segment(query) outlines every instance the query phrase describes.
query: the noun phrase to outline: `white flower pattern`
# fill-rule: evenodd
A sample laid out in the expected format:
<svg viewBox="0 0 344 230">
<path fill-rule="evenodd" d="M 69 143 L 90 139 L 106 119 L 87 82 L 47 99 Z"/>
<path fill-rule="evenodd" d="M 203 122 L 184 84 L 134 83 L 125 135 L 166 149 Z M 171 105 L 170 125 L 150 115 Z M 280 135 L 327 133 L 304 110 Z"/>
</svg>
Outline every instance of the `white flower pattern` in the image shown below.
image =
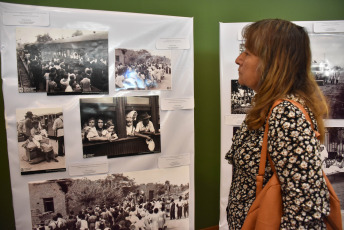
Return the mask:
<svg viewBox="0 0 344 230">
<path fill-rule="evenodd" d="M 329 192 L 322 176 L 321 161 L 318 155 L 318 151 L 320 144 L 316 138 L 310 124 L 305 118 L 302 112 L 288 101 L 284 101 L 273 109 L 272 115 L 269 119 L 268 150 L 275 165 L 282 189 L 283 214 L 281 221 L 280 229 L 326 229 L 326 225 L 321 218 L 329 214 Z M 255 179 L 258 172 L 261 148 L 265 124 L 258 130 L 248 130 L 245 120 L 239 129 L 232 139 L 232 145 L 225 158 L 233 165 L 233 177 L 229 195 L 227 211 L 227 217 L 229 229 L 241 229 L 249 209 L 255 199 L 256 183 Z M 269 162 L 267 160 L 264 184 L 265 185 L 272 175 Z M 306 106 L 305 108 L 311 117 L 316 130 L 316 121 L 311 111 Z M 304 105 L 304 101 L 292 95 L 287 97 Z M 240 204 L 243 208 L 238 208 Z M 249 153 L 250 157 L 246 157 Z M 240 199 L 236 198 L 240 195 Z"/>
</svg>

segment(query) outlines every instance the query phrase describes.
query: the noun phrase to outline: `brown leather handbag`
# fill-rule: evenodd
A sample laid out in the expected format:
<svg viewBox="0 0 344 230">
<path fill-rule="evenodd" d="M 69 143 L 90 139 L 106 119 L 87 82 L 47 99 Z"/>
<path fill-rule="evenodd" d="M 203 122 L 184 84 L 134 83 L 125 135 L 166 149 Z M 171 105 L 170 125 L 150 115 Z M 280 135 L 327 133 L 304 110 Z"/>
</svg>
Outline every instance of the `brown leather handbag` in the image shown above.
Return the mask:
<svg viewBox="0 0 344 230">
<path fill-rule="evenodd" d="M 268 121 L 266 123 L 262 146 L 259 172 L 256 178 L 256 198 L 249 211 L 241 230 L 275 230 L 280 228 L 280 224 L 283 211 L 281 188 L 274 165 L 267 151 L 268 130 L 269 126 Z M 342 230 L 342 223 L 340 202 L 333 188 L 323 171 L 323 175 L 327 185 L 330 195 L 330 214 L 324 218 L 324 222 L 326 223 L 327 229 L 334 230 Z M 268 117 L 271 117 L 272 109 L 284 100 L 287 100 L 296 106 L 303 112 L 307 120 L 311 123 L 312 129 L 316 132 L 317 138 L 320 134 L 316 131 L 315 131 L 311 120 L 308 114 L 300 103 L 287 99 L 279 100 L 275 101 L 269 113 Z M 273 171 L 273 175 L 263 189 L 263 182 L 265 171 L 265 166 L 267 156 Z"/>
</svg>

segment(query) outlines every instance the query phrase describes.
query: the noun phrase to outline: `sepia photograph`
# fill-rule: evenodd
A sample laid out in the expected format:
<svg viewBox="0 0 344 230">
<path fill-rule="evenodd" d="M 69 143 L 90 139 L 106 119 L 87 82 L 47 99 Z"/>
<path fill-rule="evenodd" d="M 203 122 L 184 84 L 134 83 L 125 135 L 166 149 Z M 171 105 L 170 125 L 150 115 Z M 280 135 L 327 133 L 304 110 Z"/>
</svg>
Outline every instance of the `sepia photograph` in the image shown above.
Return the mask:
<svg viewBox="0 0 344 230">
<path fill-rule="evenodd" d="M 320 146 L 321 154 L 322 166 L 323 170 L 327 176 L 331 183 L 340 201 L 341 205 L 341 209 L 344 210 L 344 195 L 343 191 L 344 187 L 344 127 L 327 127 L 325 131 L 325 142 Z"/>
<path fill-rule="evenodd" d="M 18 149 L 20 165 L 21 175 L 40 173 L 44 173 L 62 171 L 66 171 L 65 160 L 64 132 L 63 123 L 63 117 L 62 108 L 35 108 L 31 109 L 17 109 L 16 114 L 18 141 Z"/>
<path fill-rule="evenodd" d="M 20 93 L 34 92 L 45 92 L 49 95 L 100 94 L 108 94 L 109 90 L 108 77 L 108 32 L 104 31 L 73 30 L 69 29 L 46 28 L 25 27 L 16 29 L 16 45 L 17 59 L 18 81 L 18 89 Z"/>
<path fill-rule="evenodd" d="M 32 228 L 35 229 L 46 227 L 52 229 L 96 229 L 161 229 L 165 230 L 180 229 L 189 229 L 189 186 L 190 182 L 188 165 L 174 168 L 160 169 L 103 175 L 64 179 L 42 181 L 28 183 L 31 211 Z"/>
<path fill-rule="evenodd" d="M 116 90 L 172 90 L 172 80 L 171 57 L 171 50 L 148 50 L 142 49 L 138 50 L 124 49 L 115 49 L 115 80 Z"/>
<path fill-rule="evenodd" d="M 326 97 L 327 97 L 330 108 L 330 114 L 329 119 L 344 119 L 344 48 L 344 38 L 343 34 L 334 35 L 314 34 L 310 34 L 311 49 L 312 53 L 312 58 L 311 69 L 314 76 L 320 88 Z"/>
<path fill-rule="evenodd" d="M 159 96 L 136 96 L 134 97 L 113 97 L 91 98 L 84 98 L 80 99 L 81 134 L 82 137 L 83 157 L 86 158 L 101 156 L 106 156 L 110 158 L 144 154 L 161 153 L 160 121 Z"/>
<path fill-rule="evenodd" d="M 238 80 L 231 80 L 231 114 L 246 114 L 247 112 L 251 107 L 251 101 L 255 94 L 255 92 L 251 89 L 245 86 L 241 86 L 238 82 Z"/>
</svg>

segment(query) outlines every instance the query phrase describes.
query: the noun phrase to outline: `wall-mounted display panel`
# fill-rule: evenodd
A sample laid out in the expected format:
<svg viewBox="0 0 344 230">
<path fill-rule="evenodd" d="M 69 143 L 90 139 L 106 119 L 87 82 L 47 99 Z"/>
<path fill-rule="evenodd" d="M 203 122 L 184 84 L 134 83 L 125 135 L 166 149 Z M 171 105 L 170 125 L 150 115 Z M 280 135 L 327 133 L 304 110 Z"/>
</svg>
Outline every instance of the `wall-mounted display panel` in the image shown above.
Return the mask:
<svg viewBox="0 0 344 230">
<path fill-rule="evenodd" d="M 323 169 L 329 178 L 343 206 L 344 198 L 341 191 L 344 181 L 344 174 L 342 168 L 343 158 L 342 139 L 341 141 L 343 122 L 343 108 L 342 103 L 344 100 L 344 58 L 343 54 L 344 42 L 344 38 L 343 21 L 304 21 L 295 23 L 303 27 L 308 31 L 311 45 L 312 57 L 311 70 L 320 88 L 328 100 L 330 107 L 330 116 L 325 120 L 326 132 L 325 143 L 321 146 L 322 150 L 322 155 Z M 228 202 L 228 196 L 232 178 L 232 167 L 224 157 L 229 150 L 232 143 L 232 138 L 236 128 L 240 126 L 245 117 L 246 112 L 250 109 L 251 105 L 250 101 L 254 95 L 254 91 L 241 86 L 237 83 L 238 77 L 238 67 L 235 61 L 244 48 L 241 34 L 242 30 L 248 23 L 220 23 L 220 66 L 221 98 L 221 172 L 220 205 L 220 218 L 219 223 L 220 229 L 228 229 L 226 210 Z"/>
<path fill-rule="evenodd" d="M 29 184 L 38 181 L 49 181 L 72 180 L 77 177 L 87 177 L 95 175 L 120 174 L 128 172 L 151 170 L 160 175 L 160 170 L 186 166 L 185 175 L 189 178 L 188 191 L 188 218 L 172 220 L 177 227 L 181 221 L 189 229 L 194 229 L 194 146 L 193 35 L 193 19 L 182 17 L 47 7 L 0 3 L 1 65 L 9 162 L 16 229 L 29 229 L 37 227 L 48 220 L 52 223 L 54 216 L 44 211 L 51 211 L 54 203 L 54 214 L 57 214 L 56 210 L 67 206 L 48 197 L 38 203 L 43 206 L 39 208 L 30 206 Z M 40 149 L 52 148 L 53 154 L 49 155 L 50 162 L 41 155 L 27 154 L 22 142 L 24 138 L 19 128 L 21 121 L 30 113 L 41 118 L 38 127 L 47 131 L 49 137 L 43 137 L 41 132 L 36 132 Z M 148 79 L 156 85 L 147 84 L 144 88 L 136 87 L 117 90 L 116 82 L 117 70 L 123 67 L 131 68 L 131 74 L 142 79 Z M 86 131 L 90 132 L 88 121 L 93 116 L 95 121 L 102 116 L 103 128 L 97 123 L 93 125 L 99 130 L 92 129 L 95 136 L 87 135 Z M 62 120 L 63 127 L 53 129 L 54 120 Z M 123 62 L 116 61 L 116 50 L 121 50 Z M 173 195 L 185 197 L 186 189 L 178 191 Z M 97 135 L 108 140 L 89 141 Z M 69 209 L 61 213 L 66 220 Z M 37 158 L 43 161 L 31 165 Z M 59 135 L 63 129 L 63 138 Z M 130 83 L 138 84 L 130 79 Z M 32 216 L 34 212 L 35 218 L 34 222 Z"/>
</svg>

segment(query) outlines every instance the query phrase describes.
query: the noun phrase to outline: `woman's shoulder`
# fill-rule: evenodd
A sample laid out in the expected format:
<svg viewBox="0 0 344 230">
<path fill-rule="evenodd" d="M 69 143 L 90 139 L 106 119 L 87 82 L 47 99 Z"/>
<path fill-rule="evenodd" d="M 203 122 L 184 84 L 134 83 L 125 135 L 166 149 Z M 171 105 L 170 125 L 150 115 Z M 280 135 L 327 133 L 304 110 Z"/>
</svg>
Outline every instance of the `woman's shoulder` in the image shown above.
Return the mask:
<svg viewBox="0 0 344 230">
<path fill-rule="evenodd" d="M 282 121 L 288 121 L 297 122 L 298 125 L 301 125 L 303 123 L 308 123 L 307 119 L 306 118 L 306 114 L 308 114 L 312 121 L 313 125 L 317 128 L 317 123 L 315 118 L 312 112 L 306 104 L 304 99 L 301 98 L 293 95 L 289 95 L 282 102 L 273 108 L 270 118 L 269 122 L 273 123 L 279 120 Z M 304 108 L 304 112 L 297 104 L 295 104 L 292 102 L 296 102 Z"/>
</svg>

